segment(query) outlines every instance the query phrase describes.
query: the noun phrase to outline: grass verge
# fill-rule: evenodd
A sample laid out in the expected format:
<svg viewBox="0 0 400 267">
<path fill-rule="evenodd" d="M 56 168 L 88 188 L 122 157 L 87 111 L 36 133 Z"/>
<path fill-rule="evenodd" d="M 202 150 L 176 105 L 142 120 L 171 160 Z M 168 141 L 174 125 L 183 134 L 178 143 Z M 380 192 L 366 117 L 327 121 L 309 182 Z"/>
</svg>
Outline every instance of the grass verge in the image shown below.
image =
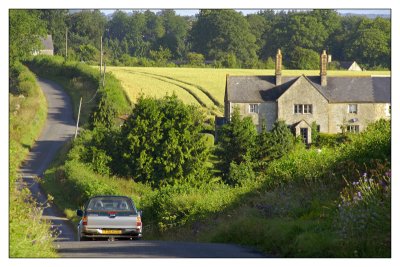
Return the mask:
<svg viewBox="0 0 400 267">
<path fill-rule="evenodd" d="M 57 255 L 52 245 L 54 239 L 51 234 L 49 223 L 41 219 L 42 208 L 37 206 L 37 204 L 31 197 L 28 189 L 18 190 L 16 182 L 19 181 L 18 170 L 22 162 L 28 154 L 29 150 L 34 143 L 45 123 L 47 112 L 47 104 L 45 98 L 36 81 L 35 77 L 26 67 L 18 63 L 12 67 L 11 73 L 9 113 L 10 160 L 9 165 L 10 176 L 9 215 L 9 235 L 10 239 L 9 248 L 9 257 L 15 258 L 56 257 Z"/>
</svg>

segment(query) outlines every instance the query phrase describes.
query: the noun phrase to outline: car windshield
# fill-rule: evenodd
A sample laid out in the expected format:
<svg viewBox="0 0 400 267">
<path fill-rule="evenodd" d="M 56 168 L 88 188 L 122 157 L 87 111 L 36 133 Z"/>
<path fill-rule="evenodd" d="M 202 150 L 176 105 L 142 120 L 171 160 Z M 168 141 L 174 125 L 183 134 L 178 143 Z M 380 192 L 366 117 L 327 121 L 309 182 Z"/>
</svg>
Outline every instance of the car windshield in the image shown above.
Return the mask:
<svg viewBox="0 0 400 267">
<path fill-rule="evenodd" d="M 87 209 L 88 211 L 92 210 L 101 211 L 106 211 L 110 210 L 115 211 L 135 211 L 131 201 L 127 198 L 123 197 L 95 197 L 90 200 L 88 204 Z"/>
</svg>

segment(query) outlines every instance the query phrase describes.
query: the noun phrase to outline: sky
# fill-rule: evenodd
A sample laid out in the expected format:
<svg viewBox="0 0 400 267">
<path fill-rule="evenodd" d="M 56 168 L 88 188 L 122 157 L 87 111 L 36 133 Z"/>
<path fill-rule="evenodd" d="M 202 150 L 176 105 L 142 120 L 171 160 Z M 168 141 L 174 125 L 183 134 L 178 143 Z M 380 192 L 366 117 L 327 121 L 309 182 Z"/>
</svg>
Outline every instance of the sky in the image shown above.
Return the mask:
<svg viewBox="0 0 400 267">
<path fill-rule="evenodd" d="M 345 13 L 366 14 L 372 14 L 389 15 L 390 13 L 390 9 L 338 9 L 336 10 L 340 13 Z M 185 16 L 191 16 L 197 14 L 199 11 L 199 9 L 175 9 L 175 10 L 178 15 Z M 240 11 L 245 15 L 258 12 L 261 9 L 237 9 L 237 11 Z M 108 14 L 112 14 L 115 10 L 108 9 L 106 10 L 102 10 L 102 12 L 108 15 Z M 127 9 L 127 11 L 131 11 L 131 9 Z"/>
</svg>

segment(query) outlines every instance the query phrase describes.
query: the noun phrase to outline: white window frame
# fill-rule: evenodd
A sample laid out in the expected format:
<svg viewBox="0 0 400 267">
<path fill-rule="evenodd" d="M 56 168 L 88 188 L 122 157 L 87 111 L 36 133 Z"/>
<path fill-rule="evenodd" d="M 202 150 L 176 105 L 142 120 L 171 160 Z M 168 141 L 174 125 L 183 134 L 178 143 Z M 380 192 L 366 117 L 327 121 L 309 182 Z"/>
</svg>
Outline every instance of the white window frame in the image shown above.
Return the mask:
<svg viewBox="0 0 400 267">
<path fill-rule="evenodd" d="M 354 114 L 358 114 L 358 104 L 349 104 L 348 107 L 348 113 Z"/>
<path fill-rule="evenodd" d="M 347 132 L 354 133 L 359 133 L 359 129 L 360 129 L 359 125 L 347 125 Z"/>
<path fill-rule="evenodd" d="M 313 112 L 313 105 L 311 104 L 294 104 L 294 114 L 312 114 Z"/>
<path fill-rule="evenodd" d="M 259 104 L 249 104 L 249 113 L 254 113 L 258 114 L 259 112 Z"/>
</svg>

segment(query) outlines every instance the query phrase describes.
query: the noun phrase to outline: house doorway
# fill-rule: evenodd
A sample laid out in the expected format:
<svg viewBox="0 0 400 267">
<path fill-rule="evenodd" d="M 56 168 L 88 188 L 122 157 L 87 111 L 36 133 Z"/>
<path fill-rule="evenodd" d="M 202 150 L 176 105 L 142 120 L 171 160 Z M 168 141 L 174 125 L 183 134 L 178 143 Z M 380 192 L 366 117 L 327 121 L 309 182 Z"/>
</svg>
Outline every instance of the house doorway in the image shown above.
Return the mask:
<svg viewBox="0 0 400 267">
<path fill-rule="evenodd" d="M 307 144 L 308 144 L 308 128 L 300 128 L 300 134 L 304 143 Z"/>
</svg>

